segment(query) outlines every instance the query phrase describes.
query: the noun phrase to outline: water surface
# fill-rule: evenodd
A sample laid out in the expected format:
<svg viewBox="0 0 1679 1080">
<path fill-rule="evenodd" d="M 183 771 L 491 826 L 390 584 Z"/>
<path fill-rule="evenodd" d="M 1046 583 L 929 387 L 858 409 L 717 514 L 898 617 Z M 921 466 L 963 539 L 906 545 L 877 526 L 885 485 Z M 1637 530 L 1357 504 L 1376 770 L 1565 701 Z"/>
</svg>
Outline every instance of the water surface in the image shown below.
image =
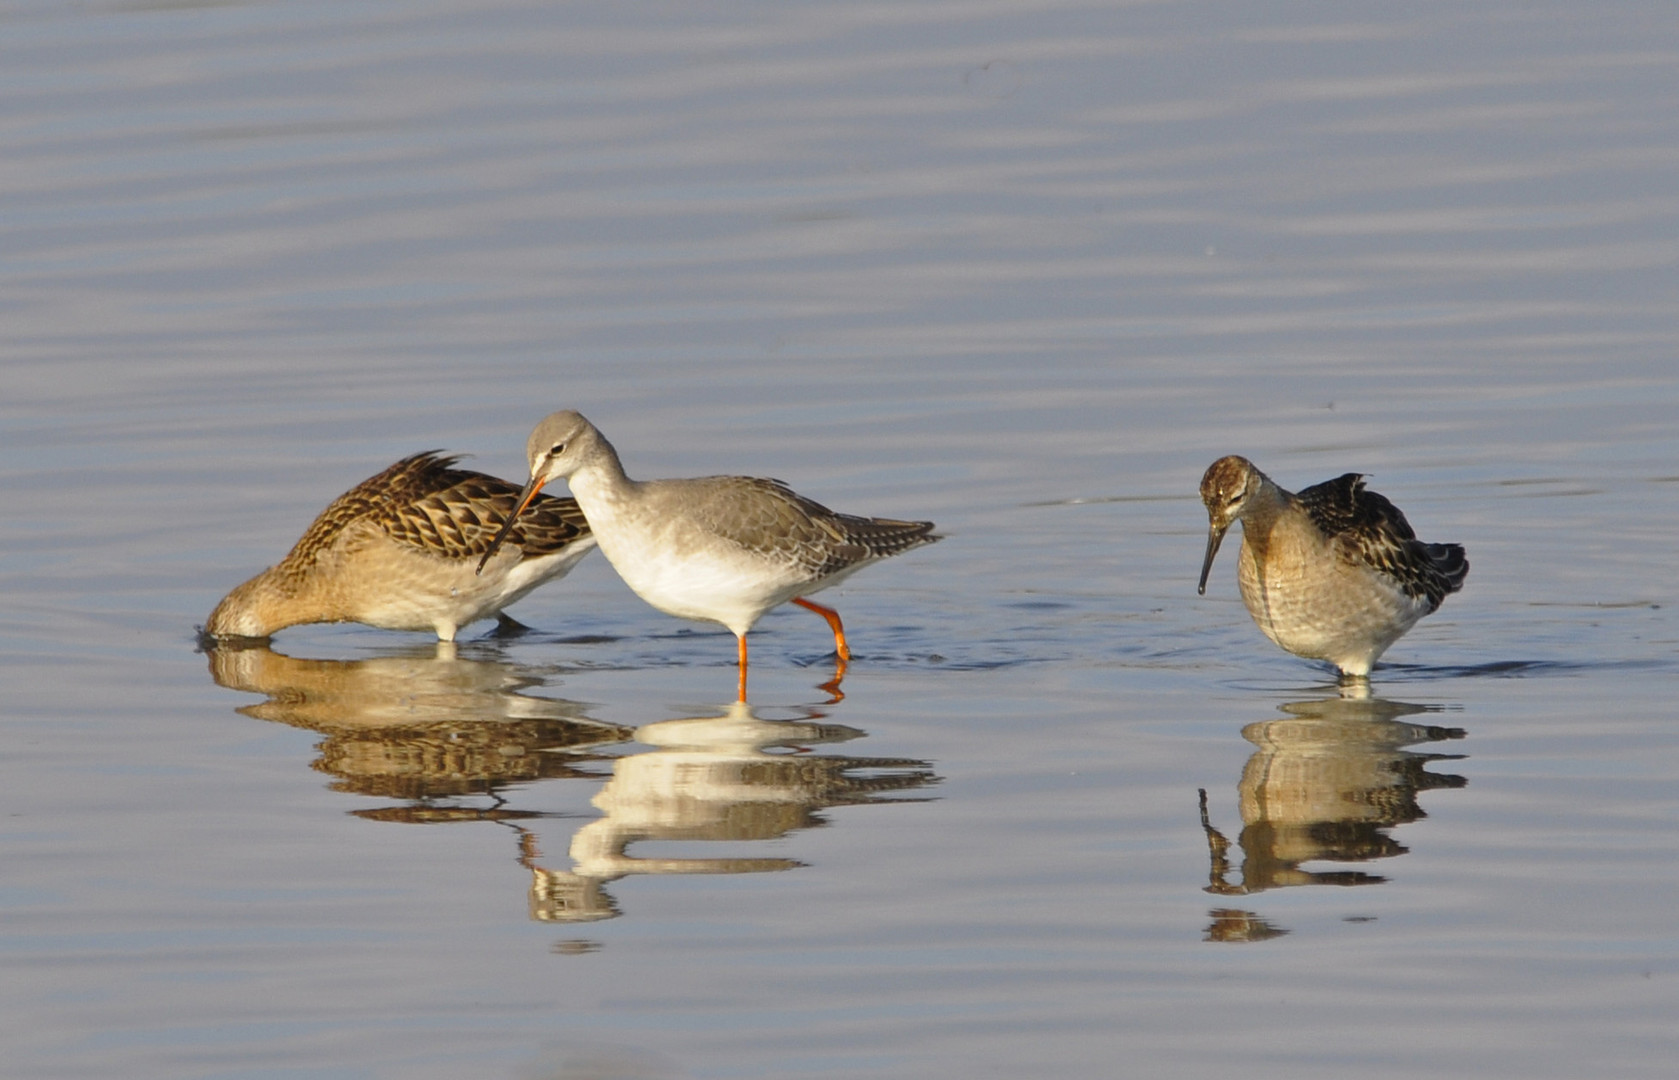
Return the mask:
<svg viewBox="0 0 1679 1080">
<path fill-rule="evenodd" d="M 18 4 L 0 16 L 0 487 L 12 511 L 0 519 L 1 1075 L 24 1077 L 972 1077 L 1667 1076 L 1677 1046 L 1674 536 L 1679 529 L 1679 31 L 1657 5 L 1147 3 L 550 5 L 510 3 Z M 751 705 L 734 708 L 733 640 L 641 605 L 598 556 L 514 609 L 531 634 L 437 643 L 354 626 L 288 629 L 265 651 L 198 653 L 193 630 L 227 589 L 278 558 L 329 499 L 404 454 L 439 446 L 517 480 L 529 426 L 557 407 L 581 408 L 611 436 L 633 475 L 771 474 L 842 510 L 937 520 L 947 537 L 833 590 L 857 655 L 835 699 L 827 629 L 794 607 L 769 614 L 754 633 Z M 1196 596 L 1206 522 L 1194 488 L 1208 462 L 1234 451 L 1293 488 L 1356 470 L 1405 509 L 1421 536 L 1469 548 L 1468 586 L 1393 648 L 1362 697 L 1264 641 L 1239 604 L 1229 555 Z"/>
</svg>

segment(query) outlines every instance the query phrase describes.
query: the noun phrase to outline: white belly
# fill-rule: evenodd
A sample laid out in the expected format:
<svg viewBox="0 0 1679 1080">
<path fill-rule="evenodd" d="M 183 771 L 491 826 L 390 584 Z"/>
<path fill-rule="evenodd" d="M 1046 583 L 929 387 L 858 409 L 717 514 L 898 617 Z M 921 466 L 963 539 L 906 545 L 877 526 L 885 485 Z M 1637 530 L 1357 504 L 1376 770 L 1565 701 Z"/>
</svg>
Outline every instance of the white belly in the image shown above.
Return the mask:
<svg viewBox="0 0 1679 1080">
<path fill-rule="evenodd" d="M 811 589 L 812 584 L 791 561 L 782 563 L 747 550 L 684 519 L 656 520 L 630 520 L 615 513 L 611 502 L 585 502 L 579 498 L 603 553 L 626 583 L 641 598 L 659 610 L 678 617 L 720 623 L 742 636 L 765 611 Z"/>
</svg>

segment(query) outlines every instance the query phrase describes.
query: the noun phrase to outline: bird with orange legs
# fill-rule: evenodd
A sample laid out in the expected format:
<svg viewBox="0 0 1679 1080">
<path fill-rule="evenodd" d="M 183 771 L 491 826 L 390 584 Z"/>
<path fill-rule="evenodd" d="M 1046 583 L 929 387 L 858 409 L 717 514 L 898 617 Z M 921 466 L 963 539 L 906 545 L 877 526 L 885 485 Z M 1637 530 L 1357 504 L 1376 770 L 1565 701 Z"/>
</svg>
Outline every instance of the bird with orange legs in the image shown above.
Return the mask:
<svg viewBox="0 0 1679 1080">
<path fill-rule="evenodd" d="M 636 481 L 627 476 L 613 446 L 586 418 L 572 410 L 550 414 L 536 426 L 527 443 L 530 478 L 518 500 L 521 506 L 536 498 L 544 485 L 565 478 L 604 555 L 634 592 L 657 609 L 682 618 L 721 623 L 738 637 L 739 700 L 746 700 L 748 653 L 746 633 L 766 611 L 790 601 L 822 616 L 833 630 L 838 664 L 831 688 L 836 690 L 851 655 L 838 612 L 807 599 L 811 594 L 839 583 L 867 565 L 937 540 L 932 522 L 860 517 L 834 512 L 772 479 L 732 476 Z M 497 553 L 500 535 L 484 555 L 485 565 Z M 502 531 L 510 535 L 517 523 L 517 512 Z"/>
</svg>

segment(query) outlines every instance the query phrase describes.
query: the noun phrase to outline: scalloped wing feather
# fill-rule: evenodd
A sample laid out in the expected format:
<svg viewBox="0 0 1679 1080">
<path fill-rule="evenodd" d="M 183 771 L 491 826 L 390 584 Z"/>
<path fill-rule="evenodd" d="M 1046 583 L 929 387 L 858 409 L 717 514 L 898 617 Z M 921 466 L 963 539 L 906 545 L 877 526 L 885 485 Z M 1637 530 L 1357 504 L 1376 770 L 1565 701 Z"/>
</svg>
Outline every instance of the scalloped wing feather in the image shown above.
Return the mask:
<svg viewBox="0 0 1679 1080">
<path fill-rule="evenodd" d="M 351 526 L 363 521 L 384 531 L 394 541 L 444 558 L 463 559 L 481 555 L 514 507 L 521 487 L 486 474 L 452 468 L 460 457 L 433 450 L 408 456 L 356 486 L 329 504 L 295 546 L 286 561 L 306 566 Z M 588 524 L 572 499 L 538 495 L 508 537 L 528 557 L 555 552 L 589 533 Z"/>
<path fill-rule="evenodd" d="M 1460 589 L 1469 567 L 1463 546 L 1420 542 L 1402 512 L 1387 498 L 1366 488 L 1362 474 L 1350 473 L 1304 489 L 1295 496 L 1316 526 L 1326 535 L 1349 547 L 1353 559 L 1387 576 L 1410 597 L 1428 602 L 1430 611 L 1437 609 L 1447 595 Z"/>
</svg>

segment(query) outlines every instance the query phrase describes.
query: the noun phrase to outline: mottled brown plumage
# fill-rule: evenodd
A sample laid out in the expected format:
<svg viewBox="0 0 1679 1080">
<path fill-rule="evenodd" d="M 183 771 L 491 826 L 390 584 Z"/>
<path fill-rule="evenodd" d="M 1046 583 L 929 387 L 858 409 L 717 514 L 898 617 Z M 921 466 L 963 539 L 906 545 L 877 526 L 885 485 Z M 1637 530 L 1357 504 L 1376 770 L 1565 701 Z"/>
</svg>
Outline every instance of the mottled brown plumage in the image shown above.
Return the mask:
<svg viewBox="0 0 1679 1080">
<path fill-rule="evenodd" d="M 1389 646 L 1461 586 L 1469 568 L 1462 546 L 1419 542 L 1403 514 L 1389 500 L 1365 488 L 1361 475 L 1350 473 L 1294 494 L 1282 489 L 1244 458 L 1229 455 L 1210 465 L 1199 488 L 1211 522 L 1199 588 L 1202 593 L 1224 533 L 1237 519 L 1243 522 L 1243 542 L 1238 558 L 1238 582 L 1245 605 L 1263 632 L 1280 646 L 1296 655 L 1333 662 L 1344 675 L 1362 677 Z"/>
<path fill-rule="evenodd" d="M 1349 472 L 1337 478 L 1302 489 L 1294 496 L 1324 535 L 1337 536 L 1357 554 L 1360 561 L 1390 578 L 1413 599 L 1428 600 L 1431 612 L 1437 609 L 1447 595 L 1460 589 L 1469 567 L 1461 545 L 1420 542 L 1402 512 L 1387 498 L 1366 488 L 1363 475 Z"/>
<path fill-rule="evenodd" d="M 587 523 L 573 499 L 543 497 L 510 522 L 521 492 L 517 486 L 492 476 L 452 467 L 459 458 L 429 451 L 405 458 L 335 499 L 310 526 L 283 561 L 234 589 L 213 611 L 204 629 L 211 637 L 266 638 L 284 627 L 301 623 L 354 621 L 389 629 L 434 630 L 441 640 L 452 640 L 459 626 L 494 615 L 544 582 L 563 575 L 595 545 Z M 511 525 L 508 548 L 480 574 L 473 572 L 504 526 Z"/>
</svg>

